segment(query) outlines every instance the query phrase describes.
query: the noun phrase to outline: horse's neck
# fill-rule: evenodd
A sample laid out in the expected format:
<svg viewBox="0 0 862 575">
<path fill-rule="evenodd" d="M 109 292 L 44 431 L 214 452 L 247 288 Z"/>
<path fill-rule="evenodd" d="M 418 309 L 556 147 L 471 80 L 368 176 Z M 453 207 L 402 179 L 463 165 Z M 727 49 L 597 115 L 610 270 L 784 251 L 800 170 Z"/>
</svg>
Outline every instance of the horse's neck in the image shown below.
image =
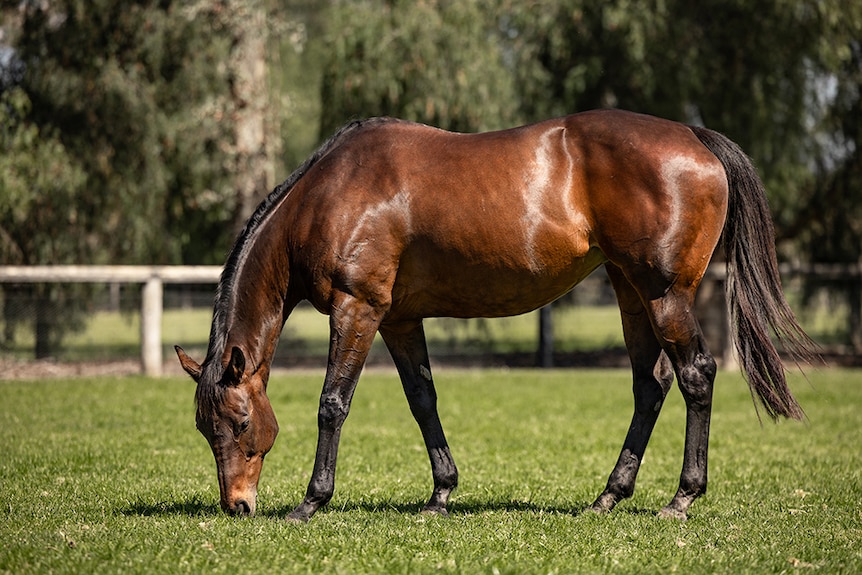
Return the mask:
<svg viewBox="0 0 862 575">
<path fill-rule="evenodd" d="M 251 369 L 269 368 L 286 317 L 285 308 L 288 291 L 289 274 L 287 269 L 280 269 L 280 265 L 273 265 L 277 260 L 267 253 L 266 247 L 255 246 L 240 269 L 238 269 L 232 279 L 230 303 L 225 319 L 226 340 L 224 355 L 229 357 L 233 346 L 239 346 L 246 355 L 246 360 L 252 362 Z"/>
</svg>

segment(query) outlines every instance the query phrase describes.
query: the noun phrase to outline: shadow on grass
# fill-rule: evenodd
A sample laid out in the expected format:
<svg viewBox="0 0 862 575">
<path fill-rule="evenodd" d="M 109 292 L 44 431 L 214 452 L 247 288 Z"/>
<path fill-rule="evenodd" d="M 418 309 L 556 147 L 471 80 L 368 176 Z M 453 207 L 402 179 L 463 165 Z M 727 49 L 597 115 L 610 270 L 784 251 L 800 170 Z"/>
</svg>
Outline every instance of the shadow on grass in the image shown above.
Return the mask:
<svg viewBox="0 0 862 575">
<path fill-rule="evenodd" d="M 220 515 L 222 512 L 219 506 L 210 503 L 206 503 L 196 498 L 192 498 L 184 501 L 158 502 L 146 502 L 140 501 L 129 505 L 118 510 L 122 515 L 147 517 L 152 516 L 211 516 Z"/>
<path fill-rule="evenodd" d="M 504 512 L 517 512 L 541 514 L 569 515 L 574 517 L 593 513 L 590 509 L 591 503 L 579 503 L 573 506 L 568 506 L 520 501 L 491 500 L 487 501 L 454 502 L 447 507 L 452 517 Z M 331 503 L 321 509 L 318 513 L 323 514 L 357 511 L 372 513 L 381 513 L 392 512 L 404 515 L 420 515 L 426 501 L 400 502 L 379 500 L 381 501 L 348 501 Z M 610 513 L 617 514 L 656 516 L 657 510 L 621 505 Z M 280 518 L 286 517 L 293 509 L 291 505 L 265 511 L 262 516 Z"/>
<path fill-rule="evenodd" d="M 449 511 L 452 517 L 504 512 L 517 512 L 541 514 L 569 515 L 575 517 L 591 513 L 589 503 L 580 503 L 572 507 L 560 505 L 544 504 L 522 501 L 489 500 L 457 502 L 450 504 Z M 137 502 L 118 510 L 122 515 L 147 517 L 156 516 L 195 516 L 208 517 L 217 516 L 223 513 L 217 504 L 206 503 L 197 498 L 191 498 L 184 501 Z M 378 501 L 347 501 L 328 505 L 320 510 L 320 514 L 339 513 L 357 511 L 380 514 L 388 512 L 392 512 L 403 515 L 420 515 L 426 501 L 399 502 L 380 500 Z M 656 516 L 657 510 L 621 505 L 611 513 L 616 514 Z M 286 505 L 270 509 L 261 510 L 257 516 L 279 519 L 285 518 L 295 507 Z"/>
</svg>

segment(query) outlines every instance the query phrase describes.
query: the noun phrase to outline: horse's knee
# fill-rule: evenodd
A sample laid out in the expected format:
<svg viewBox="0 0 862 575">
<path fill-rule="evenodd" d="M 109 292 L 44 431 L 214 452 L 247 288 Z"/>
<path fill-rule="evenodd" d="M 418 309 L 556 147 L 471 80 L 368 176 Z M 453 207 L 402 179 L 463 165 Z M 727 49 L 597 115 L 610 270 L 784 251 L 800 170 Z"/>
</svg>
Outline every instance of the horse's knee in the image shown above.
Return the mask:
<svg viewBox="0 0 862 575">
<path fill-rule="evenodd" d="M 345 420 L 349 411 L 349 407 L 338 394 L 332 393 L 325 393 L 321 395 L 318 416 L 318 423 L 321 428 L 326 429 L 336 429 L 341 427 Z"/>
</svg>

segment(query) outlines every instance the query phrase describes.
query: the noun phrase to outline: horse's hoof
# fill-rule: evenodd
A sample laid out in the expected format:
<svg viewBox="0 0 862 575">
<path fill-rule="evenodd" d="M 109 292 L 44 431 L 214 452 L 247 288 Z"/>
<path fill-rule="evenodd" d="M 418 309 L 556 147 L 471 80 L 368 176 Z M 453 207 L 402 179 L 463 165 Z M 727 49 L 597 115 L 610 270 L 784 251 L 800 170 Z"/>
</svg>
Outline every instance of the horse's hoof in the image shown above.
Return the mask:
<svg viewBox="0 0 862 575">
<path fill-rule="evenodd" d="M 594 503 L 593 505 L 586 507 L 585 511 L 593 513 L 599 515 L 605 515 L 609 514 L 611 510 L 605 506 Z"/>
<path fill-rule="evenodd" d="M 615 506 L 617 502 L 615 498 L 610 493 L 604 493 L 599 496 L 593 504 L 586 509 L 597 514 L 608 514 Z"/>
<path fill-rule="evenodd" d="M 687 521 L 687 513 L 684 511 L 682 511 L 668 507 L 665 507 L 660 510 L 658 514 L 658 518 L 663 519 L 683 521 Z"/>
<path fill-rule="evenodd" d="M 446 518 L 450 517 L 449 513 L 445 507 L 439 507 L 435 508 L 425 507 L 421 512 L 422 515 L 437 516 Z"/>
<path fill-rule="evenodd" d="M 305 513 L 298 510 L 293 510 L 285 519 L 286 523 L 301 524 L 305 524 L 309 522 L 311 515 Z"/>
</svg>

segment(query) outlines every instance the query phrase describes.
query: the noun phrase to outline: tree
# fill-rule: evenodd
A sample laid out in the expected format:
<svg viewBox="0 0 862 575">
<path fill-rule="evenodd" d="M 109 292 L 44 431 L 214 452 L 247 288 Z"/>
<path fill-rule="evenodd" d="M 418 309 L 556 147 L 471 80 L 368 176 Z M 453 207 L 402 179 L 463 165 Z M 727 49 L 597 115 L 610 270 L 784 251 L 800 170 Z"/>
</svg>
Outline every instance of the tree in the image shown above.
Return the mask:
<svg viewBox="0 0 862 575">
<path fill-rule="evenodd" d="M 224 121 L 226 96 L 229 90 L 227 71 L 223 65 L 230 44 L 207 27 L 218 29 L 218 23 L 180 4 L 102 0 L 88 3 L 60 1 L 25 5 L 15 47 L 28 69 L 21 84 L 33 103 L 31 122 L 53 132 L 86 173 L 88 193 L 74 204 L 77 211 L 92 216 L 90 233 L 99 239 L 99 248 L 87 262 L 175 263 L 192 254 L 200 256 L 200 247 L 192 246 L 190 234 L 217 239 L 211 226 L 232 210 L 234 199 L 225 164 L 230 156 L 231 129 Z M 177 243 L 170 232 L 179 227 L 183 232 Z"/>
<path fill-rule="evenodd" d="M 862 251 L 862 203 L 859 192 L 862 187 L 862 81 L 862 38 L 841 46 L 849 48 L 843 55 L 837 50 L 838 69 L 825 78 L 821 96 L 826 99 L 819 126 L 821 137 L 817 139 L 821 148 L 814 161 L 815 179 L 807 198 L 803 203 L 804 209 L 798 211 L 786 234 L 799 237 L 802 251 L 810 254 L 811 261 L 860 264 Z M 850 342 L 856 352 L 862 351 L 862 277 L 852 276 L 841 281 L 837 299 L 847 304 L 849 311 L 848 329 Z M 809 282 L 807 295 L 811 295 L 822 287 L 816 280 Z"/>
<path fill-rule="evenodd" d="M 281 130 L 280 139 L 282 150 L 273 163 L 275 172 L 281 175 L 275 180 L 282 180 L 296 167 L 301 164 L 327 134 L 320 134 L 321 120 L 321 83 L 323 72 L 323 63 L 327 58 L 324 43 L 324 38 L 328 24 L 326 4 L 315 0 L 270 0 L 270 10 L 282 14 L 270 37 L 270 46 L 268 55 L 271 101 Z"/>
<path fill-rule="evenodd" d="M 325 62 L 322 89 L 321 135 L 328 135 L 349 118 L 382 115 L 392 115 L 458 131 L 478 131 L 509 126 L 517 119 L 517 104 L 511 73 L 506 67 L 494 20 L 487 17 L 494 10 L 494 3 L 488 0 L 430 0 L 419 2 L 404 0 L 368 0 L 361 2 L 335 1 L 329 13 L 329 32 L 325 49 L 330 58 Z"/>
<path fill-rule="evenodd" d="M 242 216 L 266 191 L 267 136 L 264 105 L 257 93 L 266 96 L 264 67 L 258 37 L 267 38 L 259 2 L 218 1 L 208 2 L 94 0 L 86 3 L 59 0 L 24 4 L 4 12 L 4 27 L 25 70 L 18 80 L 26 105 L 15 108 L 18 120 L 8 126 L 10 147 L 4 160 L 18 169 L 0 172 L 0 186 L 5 187 L 5 212 L 0 215 L 0 256 L 6 261 L 33 264 L 64 263 L 221 263 Z M 25 189 L 39 201 L 22 202 L 24 169 L 42 156 L 54 156 L 54 172 L 42 178 L 50 189 Z M 45 335 L 45 341 L 59 341 L 59 335 Z M 52 347 L 36 344 L 40 351 Z"/>
<path fill-rule="evenodd" d="M 31 110 L 29 98 L 19 87 L 0 92 L 0 261 L 10 264 L 32 264 L 44 261 L 73 261 L 79 258 L 84 259 L 92 253 L 93 243 L 89 238 L 89 214 L 78 212 L 75 207 L 87 193 L 84 171 L 53 134 L 40 132 L 39 128 L 27 119 Z M 11 344 L 15 326 L 33 317 L 36 336 L 36 358 L 49 356 L 67 332 L 83 325 L 81 299 L 73 296 L 82 294 L 81 286 L 38 285 L 14 289 L 6 288 L 3 292 L 3 315 L 6 323 L 0 344 Z M 75 234 L 81 241 L 68 242 L 66 234 Z"/>
</svg>

